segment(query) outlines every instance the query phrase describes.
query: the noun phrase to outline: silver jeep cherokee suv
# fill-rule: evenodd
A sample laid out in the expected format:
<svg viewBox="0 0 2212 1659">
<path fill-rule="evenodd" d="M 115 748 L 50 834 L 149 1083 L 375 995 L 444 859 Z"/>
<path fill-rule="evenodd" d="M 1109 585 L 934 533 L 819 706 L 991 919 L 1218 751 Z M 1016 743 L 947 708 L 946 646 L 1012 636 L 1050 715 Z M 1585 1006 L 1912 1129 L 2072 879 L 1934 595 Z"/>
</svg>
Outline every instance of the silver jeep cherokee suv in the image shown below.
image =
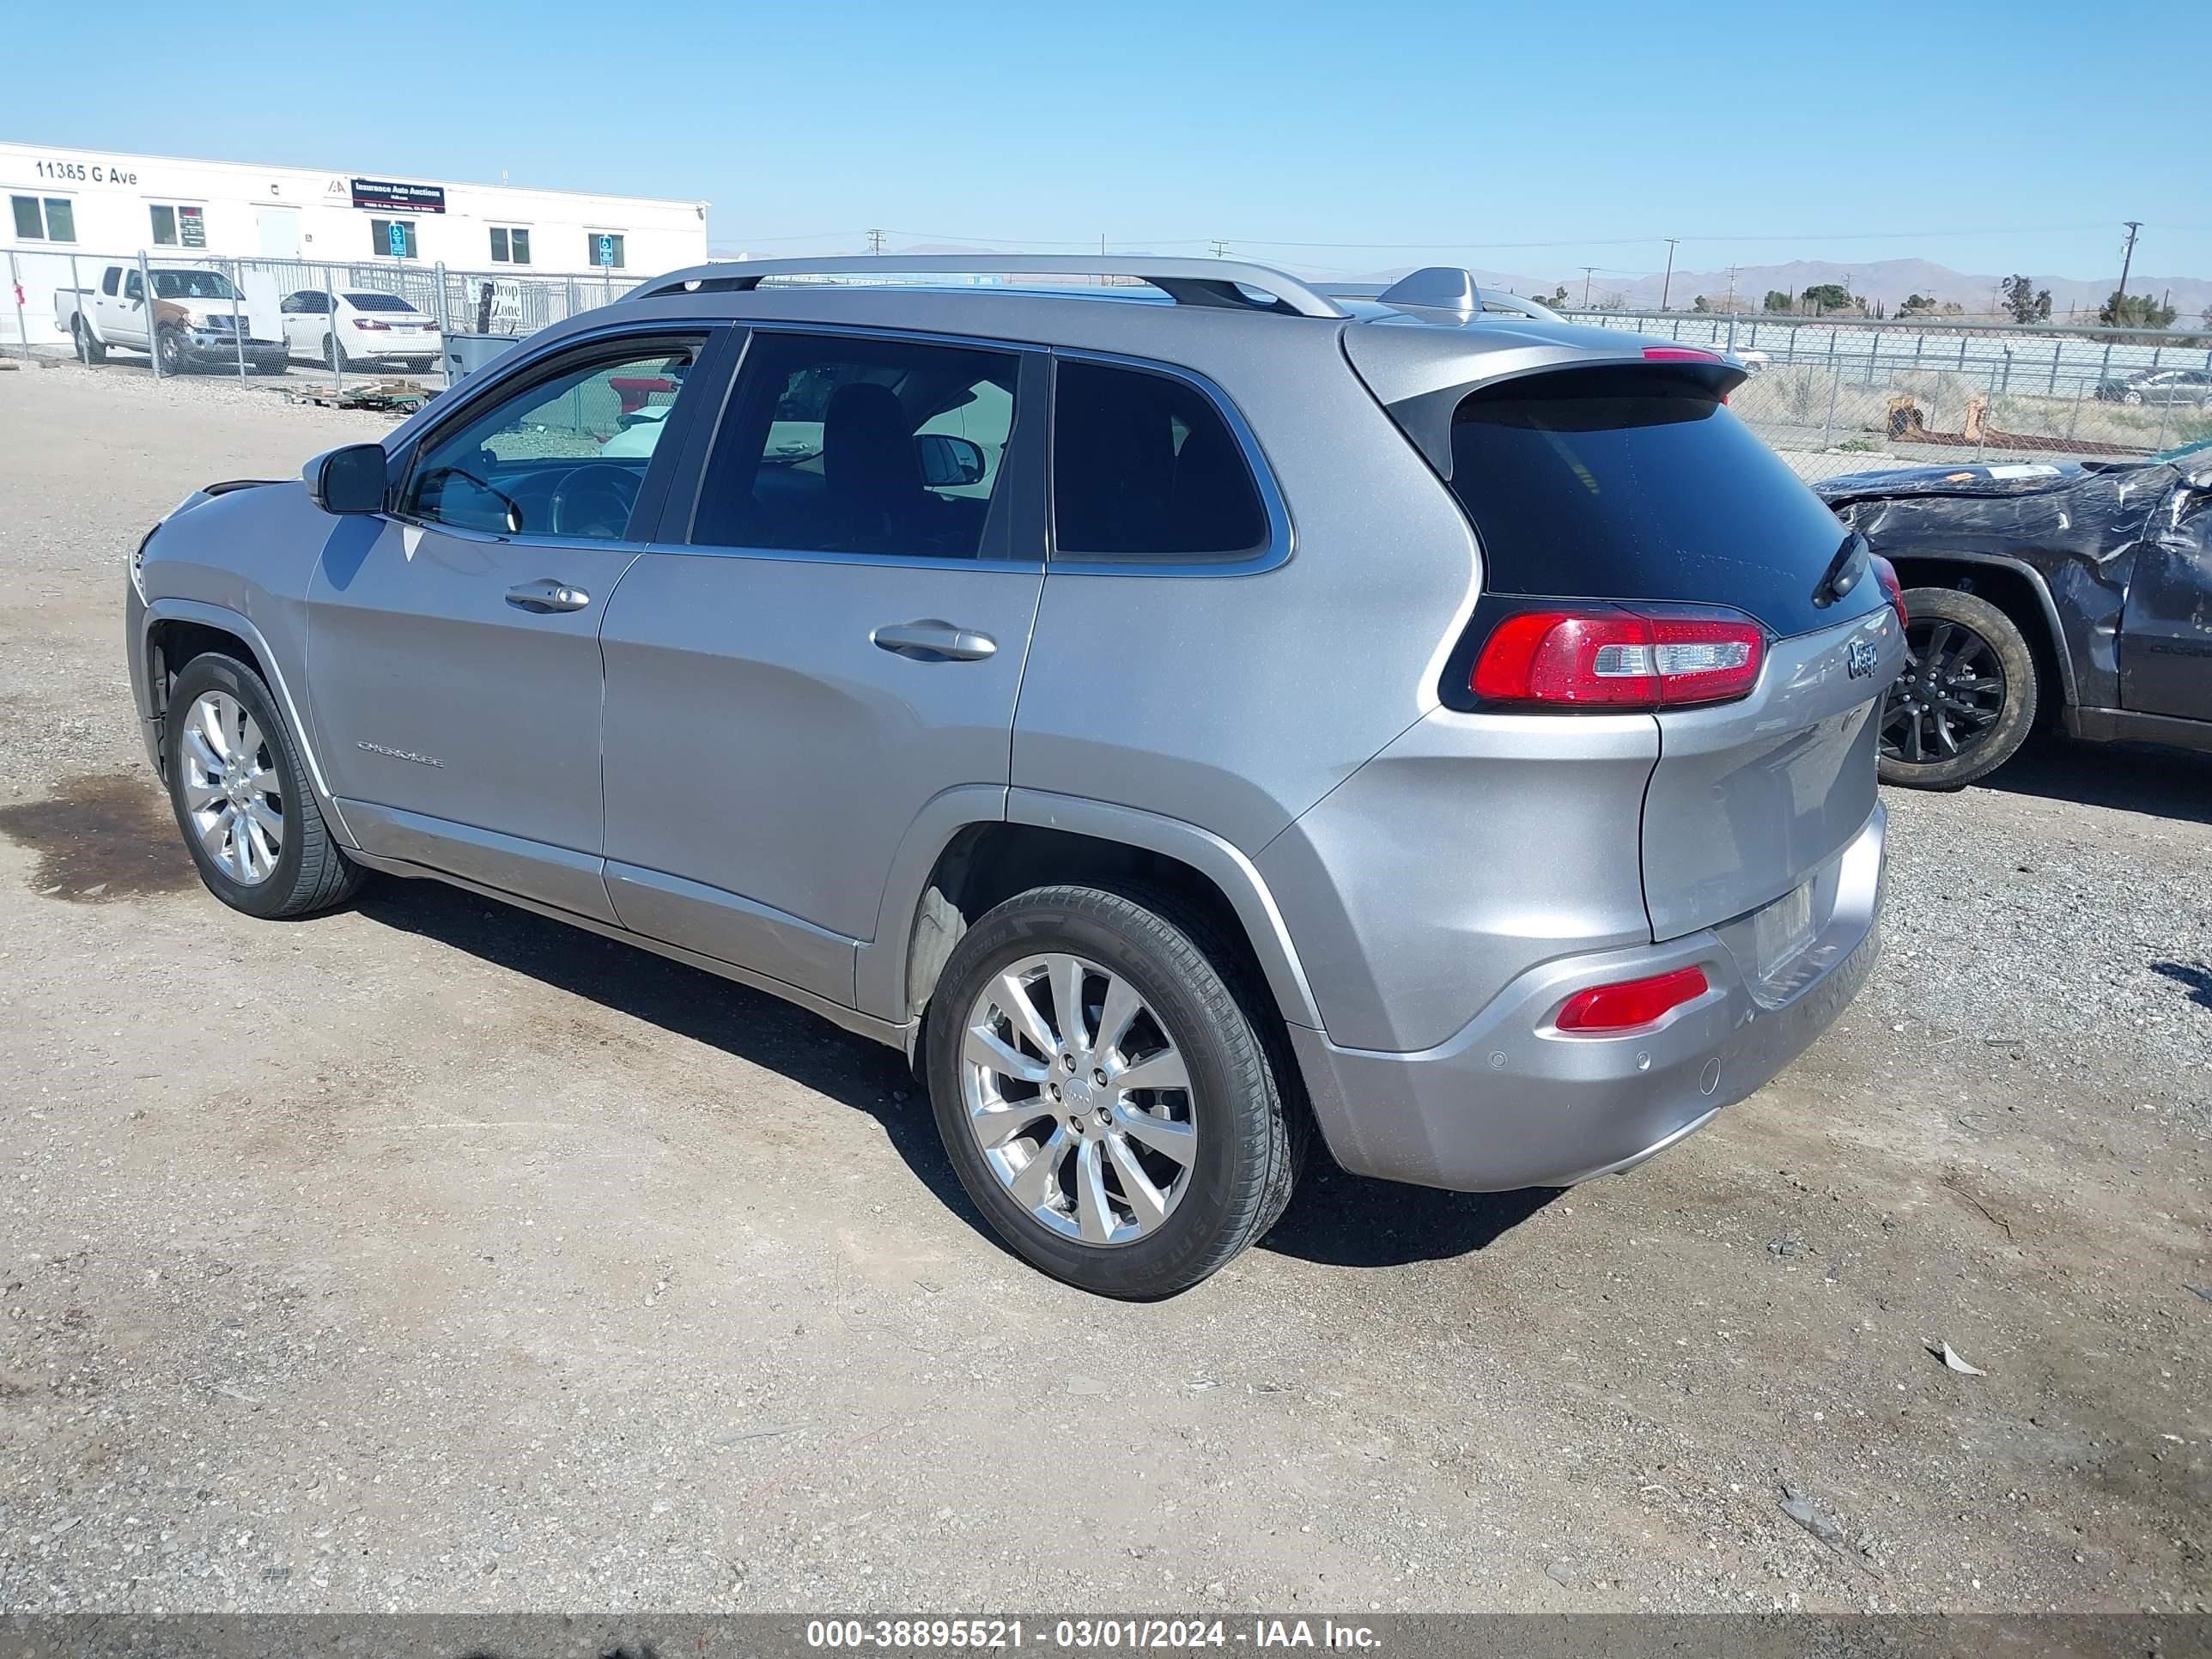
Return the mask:
<svg viewBox="0 0 2212 1659">
<path fill-rule="evenodd" d="M 871 283 L 884 260 L 717 264 L 675 273 L 542 332 L 393 431 L 309 462 L 301 483 L 211 485 L 155 527 L 131 563 L 126 644 L 149 748 L 207 886 L 249 915 L 292 918 L 342 902 L 367 871 L 439 878 L 764 988 L 914 1057 L 965 1188 L 1009 1246 L 1041 1268 L 1097 1292 L 1152 1297 L 1193 1285 L 1269 1228 L 1290 1196 L 1310 1125 L 1352 1172 L 1462 1190 L 1567 1184 L 1633 1165 L 1766 1082 L 1835 1018 L 1874 965 L 1883 863 L 1875 715 L 1904 651 L 1888 573 L 1724 406 L 1736 364 L 1626 333 L 1580 329 L 1439 270 L 1354 300 L 1228 260 L 994 259 L 1027 283 Z M 907 278 L 972 274 L 969 261 L 904 260 Z"/>
</svg>

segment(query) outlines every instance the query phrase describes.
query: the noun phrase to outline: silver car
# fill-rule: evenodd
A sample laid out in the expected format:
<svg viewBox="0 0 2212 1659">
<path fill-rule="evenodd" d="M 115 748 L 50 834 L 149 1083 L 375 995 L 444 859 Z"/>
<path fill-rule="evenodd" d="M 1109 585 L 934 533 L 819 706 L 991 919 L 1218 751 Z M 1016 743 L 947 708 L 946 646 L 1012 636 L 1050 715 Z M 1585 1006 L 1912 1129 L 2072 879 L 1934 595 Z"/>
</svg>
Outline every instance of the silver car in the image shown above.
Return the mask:
<svg viewBox="0 0 2212 1659">
<path fill-rule="evenodd" d="M 1881 563 L 1724 407 L 1741 368 L 1711 354 L 1559 321 L 1440 270 L 1353 300 L 1230 260 L 993 259 L 1026 283 L 866 283 L 882 260 L 708 264 L 546 330 L 374 443 L 318 456 L 300 483 L 213 484 L 157 526 L 130 563 L 127 650 L 148 744 L 207 886 L 249 915 L 291 918 L 343 902 L 368 872 L 440 878 L 765 989 L 912 1057 L 964 1186 L 1008 1246 L 1042 1269 L 1100 1293 L 1158 1297 L 1200 1281 L 1275 1223 L 1315 1131 L 1350 1171 L 1460 1190 L 1563 1185 L 1629 1168 L 1765 1083 L 1834 1019 L 1875 963 L 1884 857 L 1875 714 L 1904 655 L 1900 613 Z M 901 276 L 955 277 L 970 264 L 903 260 Z"/>
</svg>

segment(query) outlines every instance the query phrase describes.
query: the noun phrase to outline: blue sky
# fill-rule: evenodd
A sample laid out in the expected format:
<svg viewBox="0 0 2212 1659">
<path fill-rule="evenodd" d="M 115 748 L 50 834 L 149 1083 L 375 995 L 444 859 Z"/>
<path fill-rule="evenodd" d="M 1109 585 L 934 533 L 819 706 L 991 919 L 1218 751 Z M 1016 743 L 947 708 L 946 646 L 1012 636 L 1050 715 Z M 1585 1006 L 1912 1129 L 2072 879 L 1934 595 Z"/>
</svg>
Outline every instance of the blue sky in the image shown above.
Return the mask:
<svg viewBox="0 0 2212 1659">
<path fill-rule="evenodd" d="M 884 227 L 896 246 L 942 240 L 1200 252 L 1213 237 L 1253 256 L 1341 274 L 1441 258 L 1534 275 L 1656 270 L 1674 235 L 1687 270 L 1804 258 L 1923 258 L 1965 270 L 2086 277 L 2117 270 L 2121 219 L 2145 220 L 2137 273 L 2212 276 L 2212 99 L 2205 83 L 2203 0 L 2149 0 L 2107 15 L 2039 0 L 1971 9 L 1923 4 L 1705 6 L 1377 3 L 965 4 L 955 0 L 727 5 L 361 0 L 331 8 L 236 0 L 192 13 L 182 68 L 155 46 L 179 28 L 174 6 L 104 0 L 99 36 L 152 49 L 51 60 L 55 73 L 12 76 L 0 137 L 295 165 L 709 199 L 715 247 L 774 253 L 852 246 L 865 227 Z M 421 71 L 385 84 L 368 66 L 386 46 Z M 240 82 L 220 82 L 221 41 L 239 43 Z"/>
</svg>

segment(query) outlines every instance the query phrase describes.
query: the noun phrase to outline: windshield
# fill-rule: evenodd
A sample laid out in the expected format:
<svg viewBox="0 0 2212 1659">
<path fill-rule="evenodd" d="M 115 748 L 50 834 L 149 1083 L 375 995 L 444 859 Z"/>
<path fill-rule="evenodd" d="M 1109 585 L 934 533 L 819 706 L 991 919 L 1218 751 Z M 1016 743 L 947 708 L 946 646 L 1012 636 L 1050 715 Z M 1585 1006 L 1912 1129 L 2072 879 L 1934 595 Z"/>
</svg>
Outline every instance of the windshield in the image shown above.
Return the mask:
<svg viewBox="0 0 2212 1659">
<path fill-rule="evenodd" d="M 1881 602 L 1878 584 L 1863 583 L 1849 604 L 1830 607 L 1814 597 L 1846 532 L 1838 521 L 1765 443 L 1698 382 L 1647 371 L 1595 368 L 1563 371 L 1504 382 L 1468 395 L 1454 415 L 1451 484 L 1481 538 L 1488 591 L 1512 595 L 1721 605 L 1745 611 L 1784 638 L 1833 624 Z"/>
<path fill-rule="evenodd" d="M 177 300 L 228 300 L 238 297 L 228 279 L 219 272 L 203 270 L 158 270 L 152 273 L 155 295 L 161 298 Z"/>
</svg>

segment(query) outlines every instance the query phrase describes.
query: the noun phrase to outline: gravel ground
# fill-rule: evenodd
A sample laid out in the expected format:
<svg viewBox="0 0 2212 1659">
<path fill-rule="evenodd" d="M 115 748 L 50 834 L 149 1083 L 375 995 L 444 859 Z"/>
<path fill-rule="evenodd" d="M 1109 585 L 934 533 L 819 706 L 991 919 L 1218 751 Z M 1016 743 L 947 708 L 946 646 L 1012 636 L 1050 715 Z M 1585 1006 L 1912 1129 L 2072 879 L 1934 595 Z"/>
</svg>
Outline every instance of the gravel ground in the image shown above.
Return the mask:
<svg viewBox="0 0 2212 1659">
<path fill-rule="evenodd" d="M 140 756 L 117 637 L 122 560 L 143 526 L 200 481 L 278 471 L 384 422 L 286 405 L 266 387 L 55 369 L 0 372 L 0 1608 L 1233 1609 L 2207 1609 L 2208 1109 L 2212 1103 L 2212 766 L 2202 760 L 2050 745 L 1963 795 L 1893 798 L 1891 954 L 1866 996 L 1790 1073 L 1652 1165 L 1568 1194 L 1456 1197 L 1316 1172 L 1270 1239 L 1199 1291 L 1158 1307 L 1099 1303 L 1033 1274 L 995 1248 L 961 1197 L 896 1057 L 780 1005 L 664 961 L 424 883 L 377 883 L 348 911 L 293 927 L 249 922 L 198 889 Z M 1986 1374 L 1946 1370 L 1943 1343 Z"/>
</svg>

